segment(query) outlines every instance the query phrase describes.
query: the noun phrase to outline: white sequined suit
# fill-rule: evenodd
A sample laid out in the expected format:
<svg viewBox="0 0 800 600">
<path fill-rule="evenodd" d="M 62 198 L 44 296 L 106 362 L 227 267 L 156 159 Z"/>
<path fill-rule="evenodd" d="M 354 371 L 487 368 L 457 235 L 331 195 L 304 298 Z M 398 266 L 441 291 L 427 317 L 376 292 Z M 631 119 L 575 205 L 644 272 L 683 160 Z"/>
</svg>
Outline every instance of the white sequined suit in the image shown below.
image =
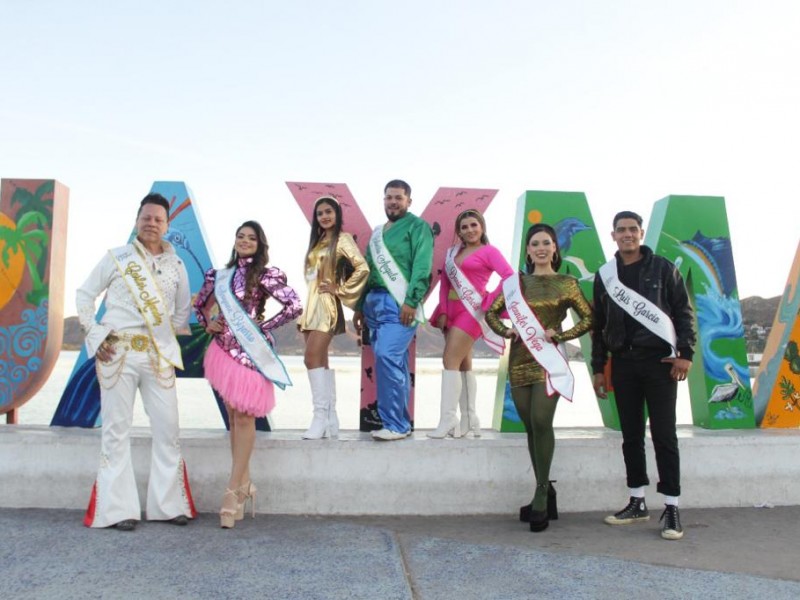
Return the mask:
<svg viewBox="0 0 800 600">
<path fill-rule="evenodd" d="M 131 460 L 130 435 L 136 389 L 140 391 L 152 429 L 152 451 L 145 517 L 149 520 L 169 520 L 181 515 L 196 517 L 185 467 L 180 450 L 177 402 L 174 367 L 159 356 L 132 296 L 111 255 L 107 253 L 77 292 L 77 307 L 81 324 L 86 332 L 86 345 L 89 356 L 94 356 L 103 340 L 112 332 L 118 337 L 113 358 L 107 363 L 96 362 L 101 394 L 102 435 L 100 465 L 83 524 L 90 527 L 107 527 L 124 520 L 141 518 L 141 508 Z M 174 332 L 188 333 L 191 294 L 186 269 L 169 242 L 163 242 L 163 253 L 153 256 L 136 239 L 133 244 L 151 270 L 169 312 Z M 95 300 L 106 291 L 106 311 L 98 324 L 95 319 Z"/>
</svg>

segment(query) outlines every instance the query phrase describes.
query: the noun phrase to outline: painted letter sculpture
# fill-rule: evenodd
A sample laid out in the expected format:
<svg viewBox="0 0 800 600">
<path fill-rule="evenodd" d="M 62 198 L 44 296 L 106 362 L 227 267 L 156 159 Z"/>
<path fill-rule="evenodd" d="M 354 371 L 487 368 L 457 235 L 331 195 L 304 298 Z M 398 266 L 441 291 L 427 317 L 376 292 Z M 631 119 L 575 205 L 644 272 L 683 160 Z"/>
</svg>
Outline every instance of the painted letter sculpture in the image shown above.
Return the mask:
<svg viewBox="0 0 800 600">
<path fill-rule="evenodd" d="M 8 423 L 15 423 L 15 410 L 29 400 L 47 380 L 60 352 L 63 336 L 63 309 L 66 236 L 69 189 L 54 180 L 3 179 L 0 185 L 0 414 L 7 413 Z"/>
<path fill-rule="evenodd" d="M 435 266 L 443 264 L 445 251 L 452 243 L 450 232 L 456 216 L 468 208 L 476 208 L 483 213 L 496 195 L 497 190 L 464 188 L 439 188 L 420 216 L 431 226 L 434 234 L 434 245 L 432 282 L 427 295 L 429 295 L 442 275 Z M 342 207 L 344 227 L 354 238 L 361 251 L 365 256 L 372 229 L 346 184 L 297 182 L 287 182 L 288 187 L 307 219 L 311 222 L 313 205 L 316 199 L 324 195 L 330 195 L 337 199 Z M 374 378 L 374 357 L 370 346 L 362 346 L 361 383 L 361 397 L 359 427 L 360 431 L 371 431 L 381 429 L 382 425 L 377 410 L 377 397 Z M 413 405 L 414 399 L 415 343 L 411 343 L 409 350 L 409 367 L 411 375 L 411 392 L 408 404 L 412 422 L 414 417 Z M 380 196 L 376 196 L 374 203 L 378 205 Z"/>
<path fill-rule="evenodd" d="M 754 385 L 754 401 L 756 409 L 756 416 L 763 428 L 800 428 L 800 246 L 799 244 L 790 272 L 789 277 L 770 332 Z"/>
<path fill-rule="evenodd" d="M 716 197 L 669 196 L 655 203 L 645 236 L 645 243 L 678 266 L 685 280 L 696 311 L 699 347 L 688 379 L 694 425 L 710 429 L 751 428 L 755 426 L 752 394 L 749 383 L 744 335 L 724 199 Z M 524 257 L 521 234 L 530 224 L 541 221 L 554 224 L 564 259 L 561 271 L 578 277 L 587 298 L 591 298 L 594 273 L 605 261 L 598 234 L 584 193 L 529 191 L 519 197 L 513 258 L 519 266 Z M 502 431 L 520 431 L 521 424 L 508 394 L 506 380 L 507 362 L 501 361 L 496 398 L 494 427 Z M 620 429 L 613 394 L 606 400 L 598 399 L 603 422 L 608 427 Z M 584 357 L 590 357 L 590 342 L 587 336 L 580 341 Z"/>
<path fill-rule="evenodd" d="M 212 262 L 200 223 L 191 191 L 184 182 L 154 182 L 150 192 L 160 194 L 170 200 L 170 223 L 165 239 L 171 243 L 186 267 L 189 276 L 191 292 L 195 295 L 204 282 L 204 271 L 211 267 Z M 85 347 L 81 352 L 51 422 L 52 426 L 96 427 L 100 425 L 100 392 L 95 371 L 95 357 L 87 357 Z M 205 349 L 211 338 L 197 322 L 193 313 L 190 322 L 192 336 L 179 336 L 184 366 L 184 371 L 176 371 L 177 377 L 203 378 L 202 362 Z M 227 412 L 222 405 L 221 398 L 216 398 L 223 421 L 227 425 Z M 267 419 L 259 419 L 256 426 L 261 430 L 270 430 Z M 102 304 L 97 313 L 101 315 L 105 308 Z"/>
</svg>

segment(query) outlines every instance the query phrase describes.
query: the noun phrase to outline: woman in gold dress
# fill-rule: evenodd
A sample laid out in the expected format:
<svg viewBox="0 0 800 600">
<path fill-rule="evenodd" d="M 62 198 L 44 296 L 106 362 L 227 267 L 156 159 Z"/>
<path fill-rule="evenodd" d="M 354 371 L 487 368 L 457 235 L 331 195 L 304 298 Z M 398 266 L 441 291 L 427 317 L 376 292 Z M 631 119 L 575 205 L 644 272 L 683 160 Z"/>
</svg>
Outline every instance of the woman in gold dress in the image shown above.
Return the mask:
<svg viewBox="0 0 800 600">
<path fill-rule="evenodd" d="M 548 395 L 547 384 L 548 373 L 536 360 L 515 329 L 506 327 L 500 318 L 506 309 L 506 295 L 499 295 L 486 313 L 486 322 L 496 333 L 512 340 L 509 358 L 509 375 L 512 399 L 527 433 L 528 448 L 536 480 L 535 494 L 531 502 L 520 509 L 520 520 L 530 523 L 530 531 L 542 531 L 547 528 L 550 519 L 557 519 L 555 492 L 549 479 L 555 444 L 553 421 L 559 393 Z M 571 276 L 557 273 L 562 261 L 559 250 L 556 233 L 551 226 L 539 223 L 529 228 L 526 237 L 526 254 L 527 274 L 521 275 L 519 281 L 522 298 L 544 328 L 544 341 L 556 344 L 579 337 L 591 329 L 593 320 L 591 307 L 581 292 L 577 279 Z M 561 324 L 567 314 L 567 309 L 573 309 L 581 319 L 570 329 L 562 333 Z"/>
<path fill-rule="evenodd" d="M 309 246 L 305 260 L 305 275 L 308 288 L 308 298 L 298 326 L 305 338 L 306 346 L 304 360 L 311 386 L 313 407 L 313 417 L 311 425 L 302 437 L 307 440 L 338 436 L 339 421 L 335 411 L 336 396 L 334 371 L 329 369 L 328 352 L 333 336 L 345 332 L 342 304 L 352 309 L 360 296 L 369 274 L 369 268 L 350 234 L 342 231 L 342 211 L 338 201 L 334 197 L 324 196 L 315 201 Z"/>
</svg>

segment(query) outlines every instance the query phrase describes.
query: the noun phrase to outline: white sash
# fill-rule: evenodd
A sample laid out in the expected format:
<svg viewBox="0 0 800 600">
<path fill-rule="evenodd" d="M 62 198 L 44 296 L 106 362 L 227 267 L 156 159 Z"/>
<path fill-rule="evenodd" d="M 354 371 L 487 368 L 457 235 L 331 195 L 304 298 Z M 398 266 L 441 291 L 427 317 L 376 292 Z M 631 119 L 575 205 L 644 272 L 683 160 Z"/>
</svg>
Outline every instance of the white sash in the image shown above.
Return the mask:
<svg viewBox="0 0 800 600">
<path fill-rule="evenodd" d="M 400 307 L 404 304 L 408 283 L 385 244 L 383 238 L 383 225 L 375 228 L 370 239 L 369 246 L 371 254 L 384 285 Z M 421 302 L 416 308 L 415 321 L 420 324 L 425 324 L 425 317 Z"/>
<path fill-rule="evenodd" d="M 232 279 L 236 268 L 217 270 L 214 292 L 217 302 L 235 338 L 262 375 L 282 389 L 289 385 L 293 385 L 284 365 L 261 330 L 253 321 L 245 311 L 232 291 Z"/>
<path fill-rule="evenodd" d="M 659 307 L 622 283 L 618 277 L 616 258 L 601 266 L 598 272 L 609 297 L 630 316 L 655 335 L 669 344 L 671 349 L 670 358 L 677 356 L 676 346 L 677 342 L 676 332 L 671 318 Z"/>
<path fill-rule="evenodd" d="M 544 333 L 544 327 L 530 308 L 521 291 L 519 276 L 510 276 L 503 283 L 503 290 L 507 311 L 513 325 L 526 347 L 537 362 L 542 366 L 546 373 L 547 395 L 552 395 L 554 391 L 559 393 L 563 398 L 572 401 L 574 389 L 574 377 L 570 369 L 566 355 L 566 350 L 563 343 L 557 345 L 546 341 Z"/>
<path fill-rule="evenodd" d="M 481 309 L 483 295 L 477 290 L 455 262 L 455 258 L 460 248 L 460 244 L 449 248 L 445 258 L 445 271 L 462 304 L 469 314 L 477 321 L 481 328 L 484 341 L 497 355 L 502 355 L 505 347 L 504 339 L 489 328 L 484 318 L 485 313 Z"/>
<path fill-rule="evenodd" d="M 177 341 L 172 325 L 169 310 L 158 287 L 158 283 L 148 267 L 146 262 L 134 245 L 125 246 L 109 250 L 109 251 L 123 280 L 127 286 L 138 310 L 144 320 L 158 354 L 174 367 L 183 369 L 183 365 L 180 346 Z"/>
</svg>

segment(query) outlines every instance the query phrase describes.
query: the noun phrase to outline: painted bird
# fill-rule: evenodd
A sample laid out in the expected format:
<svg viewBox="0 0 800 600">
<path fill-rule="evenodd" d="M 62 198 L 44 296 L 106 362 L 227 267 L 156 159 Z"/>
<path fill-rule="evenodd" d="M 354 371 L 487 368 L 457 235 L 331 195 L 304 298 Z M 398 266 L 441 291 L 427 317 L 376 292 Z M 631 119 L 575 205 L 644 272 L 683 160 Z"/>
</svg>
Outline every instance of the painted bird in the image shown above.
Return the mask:
<svg viewBox="0 0 800 600">
<path fill-rule="evenodd" d="M 708 401 L 709 404 L 716 403 L 727 403 L 730 409 L 730 403 L 736 396 L 740 389 L 746 389 L 746 387 L 742 382 L 738 374 L 731 363 L 726 363 L 724 368 L 731 378 L 731 382 L 716 385 L 712 391 L 711 396 Z"/>
<path fill-rule="evenodd" d="M 554 227 L 557 235 L 557 240 L 562 256 L 567 255 L 573 238 L 579 232 L 592 229 L 578 218 L 572 217 L 568 217 L 556 223 Z"/>
</svg>

